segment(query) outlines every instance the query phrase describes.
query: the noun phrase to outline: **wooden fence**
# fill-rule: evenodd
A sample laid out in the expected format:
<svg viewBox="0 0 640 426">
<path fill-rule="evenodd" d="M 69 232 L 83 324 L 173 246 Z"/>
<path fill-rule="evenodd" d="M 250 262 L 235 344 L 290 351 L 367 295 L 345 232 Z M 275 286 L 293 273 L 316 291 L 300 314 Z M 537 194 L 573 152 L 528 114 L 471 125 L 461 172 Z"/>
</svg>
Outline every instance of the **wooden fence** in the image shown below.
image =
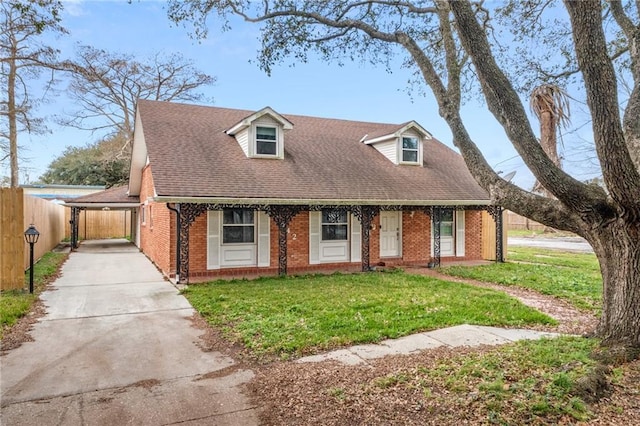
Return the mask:
<svg viewBox="0 0 640 426">
<path fill-rule="evenodd" d="M 80 240 L 87 240 L 94 239 L 128 237 L 131 225 L 131 210 L 120 211 L 88 210 L 82 210 L 79 215 L 79 222 L 78 231 Z M 65 226 L 65 235 L 70 238 L 71 232 L 70 222 L 71 214 L 71 209 L 66 207 Z"/>
<path fill-rule="evenodd" d="M 29 266 L 29 246 L 24 239 L 24 232 L 32 223 L 40 233 L 38 241 L 34 246 L 34 259 L 38 259 L 57 245 L 64 239 L 65 225 L 65 208 L 46 200 L 26 195 L 21 188 L 1 188 L 0 193 L 0 220 L 1 224 L 0 235 L 0 290 L 17 289 L 24 288 L 24 272 Z"/>
<path fill-rule="evenodd" d="M 15 289 L 24 287 L 24 271 L 22 268 L 23 254 L 25 245 L 23 233 L 25 229 L 22 229 L 23 223 L 23 193 L 21 188 L 16 189 L 0 188 L 0 290 Z"/>
<path fill-rule="evenodd" d="M 482 211 L 482 258 L 486 260 L 496 260 L 496 226 L 495 221 L 491 215 L 487 211 Z M 504 218 L 507 212 L 503 212 L 503 257 L 505 261 L 507 257 L 507 236 L 506 227 L 504 222 Z"/>
<path fill-rule="evenodd" d="M 520 230 L 541 231 L 545 230 L 546 226 L 531 220 L 527 218 L 510 211 L 506 211 L 506 230 Z"/>
</svg>

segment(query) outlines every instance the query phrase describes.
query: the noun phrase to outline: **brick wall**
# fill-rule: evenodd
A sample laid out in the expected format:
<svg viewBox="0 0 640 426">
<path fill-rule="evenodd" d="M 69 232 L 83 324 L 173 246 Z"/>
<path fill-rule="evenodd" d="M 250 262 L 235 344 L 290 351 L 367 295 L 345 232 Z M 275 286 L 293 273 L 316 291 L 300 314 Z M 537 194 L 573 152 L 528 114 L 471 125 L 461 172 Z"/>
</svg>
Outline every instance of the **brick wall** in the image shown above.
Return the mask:
<svg viewBox="0 0 640 426">
<path fill-rule="evenodd" d="M 402 232 L 403 240 L 402 245 L 403 261 L 413 263 L 428 263 L 431 257 L 431 244 L 430 240 L 431 226 L 431 221 L 429 216 L 421 211 L 404 211 L 402 215 Z"/>
<path fill-rule="evenodd" d="M 175 235 L 172 235 L 172 222 L 171 212 L 167 209 L 166 204 L 162 203 L 149 202 L 145 207 L 145 222 L 140 224 L 140 248 L 165 275 L 171 275 L 175 273 L 175 255 Z M 140 197 L 141 202 L 143 205 L 146 200 L 154 195 L 154 186 L 151 168 L 148 164 L 143 170 Z M 142 220 L 142 211 L 139 216 L 139 220 Z"/>
<path fill-rule="evenodd" d="M 304 211 L 295 216 L 290 224 L 287 242 L 288 253 L 287 254 L 287 267 L 295 268 L 300 267 L 306 267 L 309 263 L 309 212 Z M 277 232 L 276 238 L 271 240 L 271 246 L 276 246 L 276 262 L 274 266 L 278 267 L 277 248 Z"/>
<path fill-rule="evenodd" d="M 478 210 L 475 211 L 471 210 L 465 212 L 465 228 L 466 232 L 465 239 L 465 259 L 470 260 L 478 260 L 482 259 L 482 211 Z"/>
<path fill-rule="evenodd" d="M 386 265 L 427 264 L 431 257 L 431 221 L 428 215 L 421 211 L 402 211 L 402 258 L 380 258 L 380 220 L 378 215 L 373 220 L 373 228 L 370 234 L 370 264 L 374 265 L 382 261 Z M 189 258 L 190 280 L 197 281 L 207 277 L 228 276 L 276 275 L 278 271 L 278 228 L 272 220 L 270 227 L 270 267 L 264 268 L 250 267 L 229 269 L 207 270 L 207 214 L 203 213 L 196 218 L 190 229 L 190 254 Z M 150 203 L 153 213 L 153 227 L 149 227 L 148 218 L 146 225 L 141 226 L 141 243 L 143 250 L 165 274 L 175 275 L 175 218 L 164 204 Z M 291 222 L 287 232 L 288 255 L 288 273 L 341 270 L 360 270 L 360 262 L 329 264 L 309 265 L 309 212 L 300 212 Z M 465 216 L 465 226 L 466 230 L 464 258 L 441 258 L 445 260 L 469 260 L 482 258 L 482 219 L 480 211 L 466 211 Z M 143 189 L 140 200 L 146 200 L 146 194 L 152 192 L 152 177 L 148 167 L 143 173 Z"/>
<path fill-rule="evenodd" d="M 208 213 L 204 212 L 196 217 L 189 230 L 189 272 L 207 271 L 207 221 Z"/>
</svg>

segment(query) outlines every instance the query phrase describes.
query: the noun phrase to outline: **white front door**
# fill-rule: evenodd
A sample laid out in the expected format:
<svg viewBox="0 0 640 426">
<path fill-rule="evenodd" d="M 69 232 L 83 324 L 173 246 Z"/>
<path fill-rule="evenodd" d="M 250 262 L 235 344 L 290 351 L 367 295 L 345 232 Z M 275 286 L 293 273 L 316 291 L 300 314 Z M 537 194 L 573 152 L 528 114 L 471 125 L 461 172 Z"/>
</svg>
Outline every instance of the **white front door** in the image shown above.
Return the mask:
<svg viewBox="0 0 640 426">
<path fill-rule="evenodd" d="M 455 256 L 454 233 L 455 228 L 454 223 L 454 214 L 453 210 L 448 209 L 442 211 L 441 215 L 440 236 L 440 252 L 441 256 Z"/>
<path fill-rule="evenodd" d="M 400 256 L 400 249 L 401 213 L 397 211 L 382 211 L 380 214 L 380 257 L 396 257 Z"/>
</svg>

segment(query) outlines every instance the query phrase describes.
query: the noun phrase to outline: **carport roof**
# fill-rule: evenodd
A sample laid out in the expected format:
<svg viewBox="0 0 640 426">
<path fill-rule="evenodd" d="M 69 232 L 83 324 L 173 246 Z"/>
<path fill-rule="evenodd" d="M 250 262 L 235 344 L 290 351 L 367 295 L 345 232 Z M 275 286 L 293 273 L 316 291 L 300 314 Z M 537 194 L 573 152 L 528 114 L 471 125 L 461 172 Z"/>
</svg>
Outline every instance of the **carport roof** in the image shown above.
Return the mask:
<svg viewBox="0 0 640 426">
<path fill-rule="evenodd" d="M 65 206 L 74 207 L 78 207 L 88 209 L 115 209 L 134 208 L 138 207 L 140 203 L 139 196 L 128 196 L 128 185 L 109 188 L 106 190 L 71 199 L 67 199 L 64 204 Z"/>
</svg>

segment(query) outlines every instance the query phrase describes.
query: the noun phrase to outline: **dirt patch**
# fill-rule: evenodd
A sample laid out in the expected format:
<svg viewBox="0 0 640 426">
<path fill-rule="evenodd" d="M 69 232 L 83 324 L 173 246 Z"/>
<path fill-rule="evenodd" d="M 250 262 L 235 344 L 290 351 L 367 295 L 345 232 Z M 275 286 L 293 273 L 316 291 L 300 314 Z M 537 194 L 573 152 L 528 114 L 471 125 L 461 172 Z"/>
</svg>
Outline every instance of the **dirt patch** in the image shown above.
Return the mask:
<svg viewBox="0 0 640 426">
<path fill-rule="evenodd" d="M 202 375 L 193 380 L 196 381 L 210 379 L 215 379 L 228 376 L 236 372 L 245 369 L 241 365 L 236 364 L 211 372 Z"/>
<path fill-rule="evenodd" d="M 256 369 L 256 378 L 248 385 L 252 396 L 261 406 L 260 424 L 269 425 L 389 425 L 393 424 L 412 425 L 474 425 L 493 424 L 487 410 L 487 401 L 471 387 L 465 392 L 453 392 L 445 384 L 446 378 L 422 383 L 420 387 L 402 385 L 403 374 L 409 374 L 417 369 L 434 369 L 439 362 L 457 356 L 489 352 L 494 348 L 486 346 L 474 348 L 438 348 L 411 355 L 384 357 L 362 365 L 349 366 L 334 362 L 310 363 L 281 362 Z M 588 407 L 593 419 L 585 422 L 579 422 L 568 416 L 562 416 L 553 421 L 518 410 L 517 404 L 505 404 L 500 408 L 502 417 L 510 420 L 509 424 L 535 424 L 629 425 L 633 418 L 640 418 L 640 362 L 626 365 L 624 376 L 616 380 L 608 393 L 599 402 Z"/>
<path fill-rule="evenodd" d="M 161 384 L 161 381 L 156 379 L 145 379 L 147 380 L 142 380 L 131 384 L 131 385 L 126 386 L 130 388 L 133 387 L 140 387 L 148 390 L 152 388 Z"/>
<path fill-rule="evenodd" d="M 196 311 L 190 318 L 192 327 L 202 331 L 204 333 L 199 336 L 199 341 L 195 343 L 205 352 L 217 351 L 225 354 L 235 359 L 241 359 L 245 360 L 249 358 L 249 354 L 244 346 L 238 343 L 232 341 L 223 334 L 221 330 L 211 327 L 203 317 Z"/>
</svg>

